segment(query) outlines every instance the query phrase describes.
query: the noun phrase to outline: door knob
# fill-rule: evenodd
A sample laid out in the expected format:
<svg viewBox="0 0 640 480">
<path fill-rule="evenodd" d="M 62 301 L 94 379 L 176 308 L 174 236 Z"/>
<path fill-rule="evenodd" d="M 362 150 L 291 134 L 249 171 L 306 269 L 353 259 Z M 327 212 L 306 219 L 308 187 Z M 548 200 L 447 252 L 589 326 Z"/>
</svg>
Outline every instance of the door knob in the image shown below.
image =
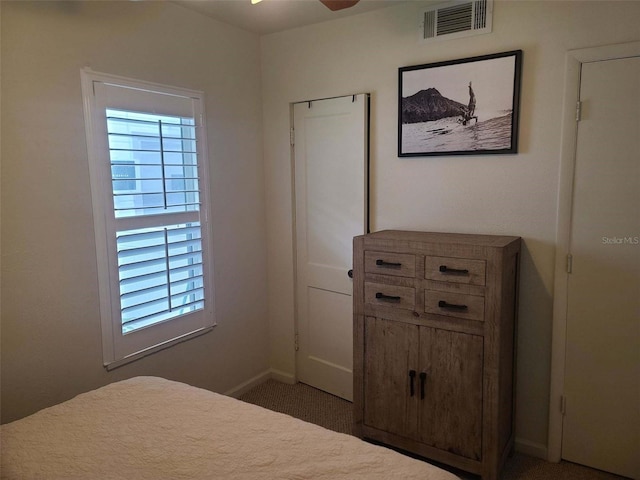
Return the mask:
<svg viewBox="0 0 640 480">
<path fill-rule="evenodd" d="M 349 278 L 353 278 L 353 271 L 354 270 L 350 269 L 347 274 Z"/>
</svg>

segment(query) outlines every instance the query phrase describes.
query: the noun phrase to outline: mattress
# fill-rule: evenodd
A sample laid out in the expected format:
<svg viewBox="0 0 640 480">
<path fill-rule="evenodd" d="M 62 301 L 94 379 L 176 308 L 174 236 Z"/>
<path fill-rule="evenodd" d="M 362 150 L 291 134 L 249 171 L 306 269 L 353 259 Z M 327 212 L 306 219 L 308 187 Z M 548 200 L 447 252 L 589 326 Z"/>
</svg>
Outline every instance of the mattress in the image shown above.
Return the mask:
<svg viewBox="0 0 640 480">
<path fill-rule="evenodd" d="M 388 449 L 281 414 L 225 396 L 184 384 L 155 377 L 137 377 L 100 388 L 1 427 L 1 478 L 27 479 L 279 479 L 453 480 L 457 477 L 439 468 Z"/>
</svg>

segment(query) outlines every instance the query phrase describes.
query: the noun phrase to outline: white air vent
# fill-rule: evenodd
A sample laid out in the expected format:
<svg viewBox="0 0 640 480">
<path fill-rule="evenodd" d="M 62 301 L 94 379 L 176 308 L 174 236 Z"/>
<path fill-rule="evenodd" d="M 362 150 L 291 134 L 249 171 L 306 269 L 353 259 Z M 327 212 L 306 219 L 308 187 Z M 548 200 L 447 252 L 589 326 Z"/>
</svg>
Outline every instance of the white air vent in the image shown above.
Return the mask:
<svg viewBox="0 0 640 480">
<path fill-rule="evenodd" d="M 456 0 L 447 3 L 435 5 L 422 12 L 420 27 L 420 41 L 430 41 L 442 39 L 450 39 L 482 34 L 492 32 L 493 0 L 468 0 L 462 1 Z"/>
</svg>

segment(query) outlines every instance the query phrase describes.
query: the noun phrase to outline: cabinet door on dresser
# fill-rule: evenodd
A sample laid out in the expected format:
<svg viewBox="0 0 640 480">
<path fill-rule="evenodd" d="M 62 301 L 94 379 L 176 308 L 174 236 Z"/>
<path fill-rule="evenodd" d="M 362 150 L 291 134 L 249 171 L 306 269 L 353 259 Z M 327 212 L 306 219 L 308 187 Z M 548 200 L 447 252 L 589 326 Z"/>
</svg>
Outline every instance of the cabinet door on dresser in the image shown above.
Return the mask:
<svg viewBox="0 0 640 480">
<path fill-rule="evenodd" d="M 420 403 L 418 423 L 419 440 L 427 445 L 475 460 L 480 460 L 482 451 L 482 386 L 483 338 L 480 336 L 440 329 L 420 327 L 420 373 L 426 373 L 424 396 Z"/>
<path fill-rule="evenodd" d="M 416 370 L 418 362 L 419 332 L 416 325 L 373 317 L 365 317 L 365 341 L 366 345 L 364 367 L 364 423 L 379 430 L 412 438 L 417 438 L 417 383 L 418 379 Z M 409 375 L 412 371 L 413 378 Z"/>
</svg>

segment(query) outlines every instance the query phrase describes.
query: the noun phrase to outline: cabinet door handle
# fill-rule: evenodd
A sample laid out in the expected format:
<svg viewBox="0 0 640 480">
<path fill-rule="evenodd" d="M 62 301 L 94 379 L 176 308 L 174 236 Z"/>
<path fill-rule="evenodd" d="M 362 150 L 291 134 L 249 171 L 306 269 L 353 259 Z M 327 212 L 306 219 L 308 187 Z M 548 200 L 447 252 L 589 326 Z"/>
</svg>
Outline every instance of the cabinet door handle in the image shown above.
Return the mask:
<svg viewBox="0 0 640 480">
<path fill-rule="evenodd" d="M 401 298 L 400 296 L 392 296 L 386 295 L 380 292 L 375 293 L 375 298 L 380 300 L 394 302 L 398 302 L 402 299 Z"/>
<path fill-rule="evenodd" d="M 469 273 L 469 269 L 456 269 L 450 268 L 445 265 L 440 265 L 438 270 L 442 273 L 447 274 L 451 274 L 464 275 Z"/>
<path fill-rule="evenodd" d="M 440 300 L 438 303 L 438 307 L 443 308 L 463 311 L 468 309 L 468 305 L 463 305 L 451 304 L 445 301 Z"/>
<path fill-rule="evenodd" d="M 413 397 L 415 393 L 415 389 L 414 382 L 416 374 L 416 372 L 415 370 L 411 370 L 409 371 L 410 385 L 410 396 Z"/>
<path fill-rule="evenodd" d="M 421 372 L 419 376 L 420 376 L 420 398 L 423 399 L 425 398 L 425 386 L 427 375 L 425 372 Z"/>
<path fill-rule="evenodd" d="M 400 263 L 387 262 L 381 259 L 377 259 L 376 261 L 376 265 L 379 266 L 389 268 L 401 268 L 402 264 Z"/>
</svg>

